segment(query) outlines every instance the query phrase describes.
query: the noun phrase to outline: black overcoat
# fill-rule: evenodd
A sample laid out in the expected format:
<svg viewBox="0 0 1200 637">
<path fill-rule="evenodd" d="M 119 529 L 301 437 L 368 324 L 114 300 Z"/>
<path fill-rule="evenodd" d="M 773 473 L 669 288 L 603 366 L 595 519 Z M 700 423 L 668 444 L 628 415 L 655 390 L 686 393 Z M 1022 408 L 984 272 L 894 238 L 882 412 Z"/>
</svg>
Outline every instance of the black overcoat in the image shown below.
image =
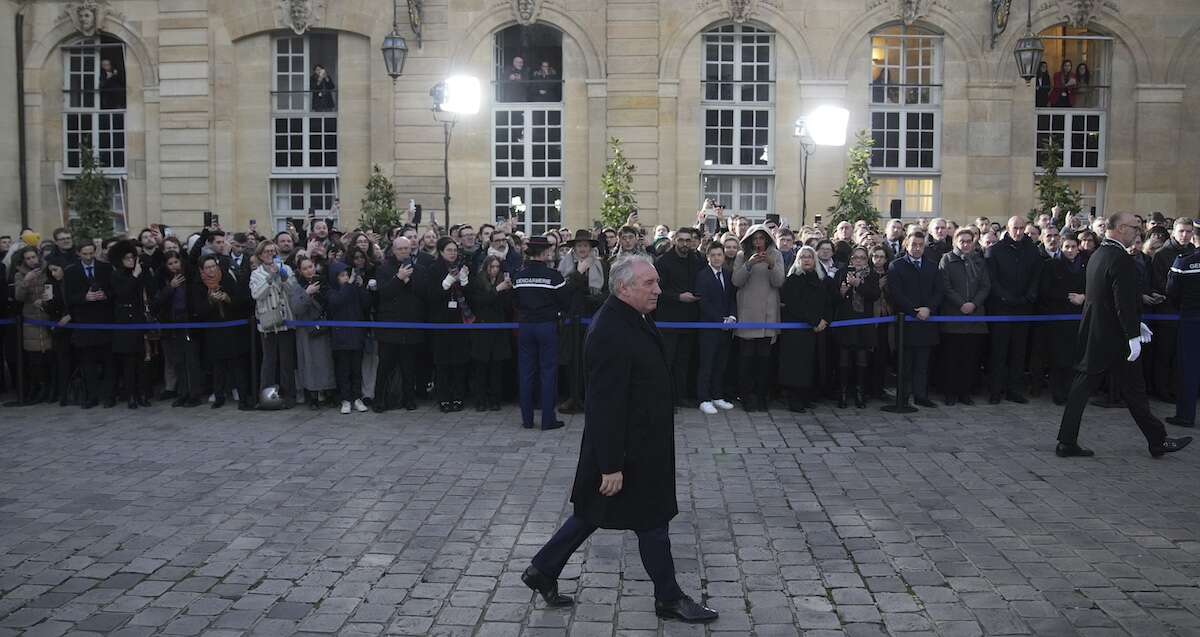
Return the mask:
<svg viewBox="0 0 1200 637">
<path fill-rule="evenodd" d="M 222 278 L 219 288 L 231 298 L 228 303 L 218 303 L 210 300 L 207 287 L 199 277 L 190 283 L 190 307 L 198 321 L 218 323 L 244 319 L 252 302 L 245 288 L 234 281 L 227 275 Z M 225 361 L 246 354 L 249 349 L 249 328 L 242 326 L 234 326 L 202 330 L 203 346 L 200 348 L 208 361 Z"/>
<path fill-rule="evenodd" d="M 405 282 L 395 277 L 401 265 L 390 255 L 377 271 L 378 297 L 378 305 L 376 311 L 376 320 L 380 322 L 415 323 L 425 322 L 426 316 L 425 302 L 423 296 L 426 283 L 426 270 L 413 259 L 407 261 L 413 268 L 412 276 Z M 389 329 L 375 328 L 374 334 L 378 342 L 391 344 L 412 345 L 425 342 L 425 334 L 424 330 L 408 329 Z"/>
<path fill-rule="evenodd" d="M 782 323 L 803 322 L 815 326 L 822 320 L 831 321 L 830 297 L 827 283 L 814 272 L 794 272 L 787 277 L 780 291 L 780 314 Z M 815 384 L 817 332 L 809 330 L 781 330 L 779 334 L 779 381 L 783 386 L 806 388 Z"/>
<path fill-rule="evenodd" d="M 1090 374 L 1100 374 L 1125 361 L 1130 352 L 1128 341 L 1140 335 L 1141 314 L 1136 269 L 1132 256 L 1117 242 L 1106 239 L 1089 258 L 1086 269 L 1086 299 L 1077 337 L 1077 342 L 1080 359 L 1076 365 L 1076 370 Z"/>
<path fill-rule="evenodd" d="M 145 295 L 150 291 L 151 273 L 144 268 L 139 277 L 133 277 L 131 272 L 126 271 L 122 268 L 115 268 L 111 278 L 113 309 L 113 322 L 117 324 L 130 324 L 147 323 Z M 136 354 L 143 353 L 145 349 L 144 330 L 130 331 L 111 331 L 112 352 L 120 354 Z"/>
<path fill-rule="evenodd" d="M 926 259 L 920 260 L 921 266 L 919 272 L 914 264 L 905 257 L 892 262 L 886 282 L 893 311 L 915 317 L 916 308 L 927 307 L 934 314 L 940 306 L 943 298 L 942 279 L 937 265 Z M 905 346 L 910 347 L 931 347 L 939 343 L 939 325 L 935 323 L 916 321 L 908 321 L 905 326 Z"/>
<path fill-rule="evenodd" d="M 512 313 L 513 292 L 511 288 L 498 292 L 491 284 L 486 282 L 483 274 L 479 273 L 476 280 L 470 282 L 467 291 L 469 304 L 476 318 L 475 323 L 503 323 L 508 321 Z M 505 361 L 512 359 L 512 332 L 505 330 L 483 329 L 469 331 L 469 338 L 471 359 L 478 362 Z"/>
<path fill-rule="evenodd" d="M 1041 270 L 1041 281 L 1039 287 L 1039 306 L 1042 313 L 1051 315 L 1074 314 L 1081 314 L 1082 308 L 1071 303 L 1068 298 L 1069 293 L 1084 293 L 1086 275 L 1082 256 L 1077 257 L 1080 266 L 1076 271 L 1072 271 L 1069 263 L 1060 256 L 1046 261 Z M 1050 334 L 1049 351 L 1052 366 L 1058 368 L 1071 368 L 1078 359 L 1076 337 L 1080 325 L 1075 321 L 1056 321 L 1043 324 Z"/>
<path fill-rule="evenodd" d="M 86 277 L 83 265 L 77 262 L 68 267 L 64 274 L 64 287 L 72 323 L 111 323 L 113 315 L 112 294 L 112 266 L 97 260 L 93 260 L 93 278 L 90 282 Z M 71 330 L 71 344 L 76 347 L 100 347 L 109 345 L 112 332 L 93 330 Z M 86 301 L 87 291 L 94 290 L 103 290 L 108 298 L 102 301 Z"/>
<path fill-rule="evenodd" d="M 673 423 L 673 400 L 669 391 L 672 381 L 659 333 L 652 319 L 645 317 L 614 295 L 609 298 L 594 317 L 585 341 L 585 360 L 588 390 L 585 401 L 585 426 L 571 500 L 576 514 L 599 528 L 645 530 L 665 526 L 678 512 L 675 490 L 675 457 Z M 623 489 L 609 498 L 600 494 L 601 475 L 623 472 Z"/>
<path fill-rule="evenodd" d="M 435 323 L 463 324 L 462 303 L 455 301 L 455 307 L 449 307 L 461 288 L 458 282 L 454 283 L 449 291 L 442 288 L 442 283 L 450 271 L 450 267 L 444 259 L 438 258 L 435 263 L 426 270 L 425 297 L 427 304 L 428 322 Z M 460 365 L 469 363 L 469 340 L 467 332 L 463 330 L 435 330 L 431 334 L 433 359 L 434 365 Z"/>
<path fill-rule="evenodd" d="M 880 294 L 879 277 L 873 270 L 868 270 L 866 276 L 857 288 L 852 288 L 845 294 L 841 294 L 841 286 L 851 271 L 848 267 L 838 271 L 829 285 L 833 295 L 833 320 L 840 321 L 873 318 L 874 305 Z M 842 348 L 872 349 L 875 345 L 877 340 L 875 325 L 841 327 L 833 329 L 832 333 L 836 343 Z M 854 311 L 854 295 L 860 296 L 862 311 Z"/>
</svg>

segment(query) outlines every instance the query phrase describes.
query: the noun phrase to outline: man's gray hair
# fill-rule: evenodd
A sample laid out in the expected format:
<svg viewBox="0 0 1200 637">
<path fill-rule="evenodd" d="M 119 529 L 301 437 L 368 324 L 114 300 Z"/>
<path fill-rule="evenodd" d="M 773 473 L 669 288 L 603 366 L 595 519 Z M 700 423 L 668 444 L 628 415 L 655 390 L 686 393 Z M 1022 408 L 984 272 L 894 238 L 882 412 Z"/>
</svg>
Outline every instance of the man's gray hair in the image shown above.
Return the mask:
<svg viewBox="0 0 1200 637">
<path fill-rule="evenodd" d="M 654 267 L 653 261 L 648 255 L 637 253 L 623 255 L 617 258 L 613 263 L 610 270 L 610 288 L 614 293 L 630 285 L 634 278 L 634 267 L 638 262 L 643 263 L 652 268 Z"/>
</svg>

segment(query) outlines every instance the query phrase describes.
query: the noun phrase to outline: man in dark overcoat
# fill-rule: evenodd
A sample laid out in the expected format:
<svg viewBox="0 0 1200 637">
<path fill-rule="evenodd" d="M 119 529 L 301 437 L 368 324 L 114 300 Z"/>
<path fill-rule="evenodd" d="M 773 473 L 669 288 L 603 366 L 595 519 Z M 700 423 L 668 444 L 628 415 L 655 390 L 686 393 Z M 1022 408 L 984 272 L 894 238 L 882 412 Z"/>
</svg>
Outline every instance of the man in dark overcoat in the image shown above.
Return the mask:
<svg viewBox="0 0 1200 637">
<path fill-rule="evenodd" d="M 926 235 L 920 231 L 914 231 L 905 238 L 904 246 L 906 254 L 893 262 L 889 270 L 888 281 L 888 290 L 893 308 L 897 312 L 916 319 L 905 324 L 904 367 L 899 377 L 908 380 L 907 387 L 898 388 L 903 396 L 912 396 L 914 404 L 931 409 L 937 406 L 928 397 L 929 362 L 932 348 L 939 343 L 939 325 L 927 322 L 933 311 L 941 305 L 944 293 L 938 265 L 924 258 Z"/>
<path fill-rule="evenodd" d="M 1081 354 L 1062 419 L 1056 452 L 1059 457 L 1089 457 L 1095 453 L 1077 444 L 1082 413 L 1091 394 L 1108 374 L 1118 386 L 1132 416 L 1148 442 L 1150 454 L 1155 457 L 1179 450 L 1191 442 L 1192 437 L 1167 438 L 1162 422 L 1150 412 L 1140 358 L 1142 345 L 1151 342 L 1152 333 L 1141 320 L 1139 291 L 1135 264 L 1127 249 L 1137 240 L 1140 227 L 1131 213 L 1117 213 L 1106 219 L 1106 238 L 1090 258 L 1086 267 L 1086 298 L 1078 335 L 1078 350 Z"/>
<path fill-rule="evenodd" d="M 656 614 L 693 623 L 716 620 L 718 613 L 697 603 L 683 593 L 676 580 L 668 533 L 668 523 L 677 513 L 672 398 L 669 390 L 671 378 L 661 336 L 649 315 L 655 308 L 661 291 L 653 262 L 645 255 L 634 255 L 615 260 L 610 275 L 611 295 L 595 316 L 586 336 L 584 358 L 587 371 L 588 391 L 585 398 L 585 427 L 572 495 L 574 513 L 535 556 L 521 579 L 551 606 L 569 606 L 574 600 L 558 592 L 557 579 L 571 555 L 599 528 L 635 530 L 643 564 L 654 585 Z"/>
<path fill-rule="evenodd" d="M 112 266 L 96 259 L 96 246 L 87 242 L 78 249 L 79 261 L 68 268 L 64 275 L 64 289 L 71 321 L 75 323 L 113 323 L 112 288 Z M 102 401 L 107 408 L 115 405 L 114 391 L 115 369 L 111 348 L 112 332 L 93 330 L 72 330 L 71 341 L 76 353 L 76 359 L 83 374 L 86 396 L 81 405 L 84 409 L 94 407 Z"/>
</svg>

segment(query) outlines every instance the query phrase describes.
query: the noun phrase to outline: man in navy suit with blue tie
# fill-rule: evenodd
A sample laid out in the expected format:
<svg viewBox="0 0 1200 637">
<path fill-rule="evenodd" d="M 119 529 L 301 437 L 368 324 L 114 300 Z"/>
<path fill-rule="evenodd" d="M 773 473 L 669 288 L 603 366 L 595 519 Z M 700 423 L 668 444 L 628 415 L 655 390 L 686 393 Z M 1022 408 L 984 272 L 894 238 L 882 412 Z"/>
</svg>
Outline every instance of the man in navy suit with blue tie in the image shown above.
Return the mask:
<svg viewBox="0 0 1200 637">
<path fill-rule="evenodd" d="M 725 257 L 721 243 L 713 242 L 706 247 L 707 265 L 697 273 L 694 288 L 699 299 L 701 322 L 732 324 L 736 322 L 736 293 L 729 271 L 723 268 Z M 697 394 L 701 411 L 710 415 L 718 413 L 718 409 L 732 410 L 734 405 L 723 398 L 723 377 L 731 345 L 731 333 L 727 330 L 704 329 L 699 331 L 699 366 L 697 374 Z"/>
<path fill-rule="evenodd" d="M 904 242 L 906 254 L 893 262 L 889 270 L 888 287 L 892 305 L 897 312 L 913 317 L 917 320 L 907 323 L 904 358 L 904 369 L 900 371 L 900 378 L 908 380 L 908 388 L 899 388 L 902 396 L 912 396 L 916 405 L 928 408 L 937 407 L 928 399 L 928 370 L 931 348 L 939 342 L 939 325 L 926 322 L 934 309 L 941 305 L 943 291 L 938 264 L 924 258 L 926 235 L 920 231 L 912 231 Z"/>
</svg>

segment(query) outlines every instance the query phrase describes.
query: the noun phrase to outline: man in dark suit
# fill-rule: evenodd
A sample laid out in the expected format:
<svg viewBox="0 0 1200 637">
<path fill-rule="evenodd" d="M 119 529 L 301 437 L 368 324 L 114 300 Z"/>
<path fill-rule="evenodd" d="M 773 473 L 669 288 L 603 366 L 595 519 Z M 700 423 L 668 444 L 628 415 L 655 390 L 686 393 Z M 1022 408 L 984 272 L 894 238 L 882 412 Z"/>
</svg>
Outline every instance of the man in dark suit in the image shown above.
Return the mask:
<svg viewBox="0 0 1200 637">
<path fill-rule="evenodd" d="M 699 320 L 703 323 L 734 323 L 736 319 L 736 292 L 729 271 L 724 269 L 725 256 L 723 246 L 718 242 L 712 242 L 706 248 L 707 265 L 697 273 L 694 285 L 695 293 L 699 298 Z M 700 408 L 705 414 L 712 415 L 718 413 L 717 409 L 730 410 L 735 406 L 724 398 L 724 375 L 731 345 L 731 333 L 727 331 L 705 329 L 698 332 L 699 356 L 697 378 L 697 398 L 700 402 Z"/>
<path fill-rule="evenodd" d="M 1033 241 L 1025 233 L 1027 222 L 1024 217 L 1014 216 L 1008 220 L 1006 236 L 986 251 L 986 257 L 992 286 L 986 312 L 992 315 L 1028 315 L 1033 313 L 1037 297 L 1042 260 Z M 1023 394 L 1025 365 L 1030 323 L 993 323 L 989 325 L 991 386 L 989 404 L 997 404 L 1006 396 L 1011 402 L 1028 403 Z"/>
<path fill-rule="evenodd" d="M 914 404 L 931 409 L 937 406 L 928 398 L 928 370 L 931 349 L 940 342 L 938 325 L 924 322 L 932 315 L 933 309 L 941 305 L 943 290 L 938 265 L 923 258 L 926 239 L 926 234 L 918 230 L 909 234 L 904 245 L 906 255 L 893 262 L 889 271 L 888 288 L 894 310 L 915 318 L 916 322 L 906 322 L 904 367 L 899 373 L 901 379 L 908 378 L 908 387 L 898 388 L 902 396 L 912 395 Z"/>
<path fill-rule="evenodd" d="M 585 399 L 585 429 L 571 498 L 575 512 L 533 558 L 521 580 L 552 606 L 570 606 L 574 600 L 557 592 L 557 578 L 571 556 L 597 528 L 634 530 L 637 534 L 642 562 L 654 585 L 656 615 L 691 622 L 715 621 L 717 612 L 702 606 L 683 593 L 676 580 L 668 533 L 668 522 L 677 515 L 673 407 L 669 391 L 670 375 L 661 336 L 649 314 L 655 309 L 661 292 L 656 271 L 649 257 L 638 255 L 615 260 L 610 274 L 611 296 L 596 314 L 584 344 L 589 387 Z"/>
<path fill-rule="evenodd" d="M 1106 238 L 1089 259 L 1086 269 L 1086 297 L 1078 338 L 1078 350 L 1082 353 L 1068 397 L 1059 432 L 1056 454 L 1061 457 L 1090 457 L 1094 451 L 1079 446 L 1077 442 L 1082 414 L 1090 395 L 1108 374 L 1118 386 L 1132 416 L 1146 438 L 1153 457 L 1180 450 L 1192 441 L 1191 437 L 1173 439 L 1166 436 L 1164 425 L 1151 413 L 1146 395 L 1142 367 L 1139 361 L 1142 345 L 1150 342 L 1152 333 L 1140 319 L 1140 298 L 1135 264 L 1127 249 L 1136 241 L 1140 227 L 1131 213 L 1116 213 L 1106 220 Z"/>
<path fill-rule="evenodd" d="M 655 265 L 663 292 L 655 314 L 656 320 L 662 322 L 695 322 L 699 316 L 698 296 L 693 293 L 698 274 L 705 266 L 703 258 L 696 253 L 691 244 L 696 232 L 694 228 L 684 226 L 677 229 L 671 250 L 657 258 Z M 688 393 L 687 382 L 692 366 L 692 357 L 695 350 L 696 335 L 693 330 L 668 330 L 663 333 L 664 344 L 673 379 L 672 388 L 677 406 L 683 406 Z"/>
<path fill-rule="evenodd" d="M 110 264 L 101 262 L 96 258 L 96 247 L 89 242 L 78 248 L 79 262 L 69 267 L 64 274 L 64 289 L 72 323 L 111 323 L 113 318 L 111 278 L 113 269 Z M 115 405 L 114 391 L 115 367 L 110 348 L 111 334 L 103 331 L 87 330 L 72 330 L 71 341 L 76 351 L 76 359 L 83 374 L 86 394 L 81 406 L 85 409 L 92 408 L 102 401 L 107 409 Z"/>
</svg>

